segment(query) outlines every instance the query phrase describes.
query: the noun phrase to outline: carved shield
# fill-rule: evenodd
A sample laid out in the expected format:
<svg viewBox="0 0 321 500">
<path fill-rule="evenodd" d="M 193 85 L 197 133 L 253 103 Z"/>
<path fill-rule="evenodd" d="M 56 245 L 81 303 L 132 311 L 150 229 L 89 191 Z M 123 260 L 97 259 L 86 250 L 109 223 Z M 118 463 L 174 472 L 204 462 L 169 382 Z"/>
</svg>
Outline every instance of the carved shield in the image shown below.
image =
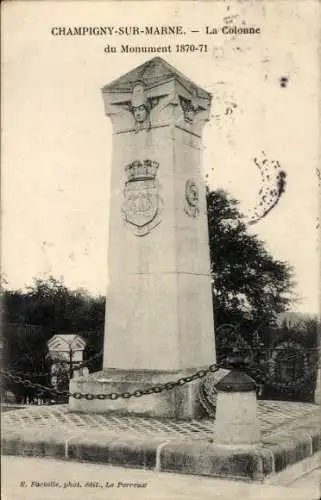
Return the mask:
<svg viewBox="0 0 321 500">
<path fill-rule="evenodd" d="M 132 225 L 136 230 L 136 234 L 140 236 L 146 234 L 160 222 L 159 217 L 160 207 L 159 188 L 157 179 L 143 179 L 126 182 L 124 190 L 123 216 L 126 222 Z"/>
</svg>

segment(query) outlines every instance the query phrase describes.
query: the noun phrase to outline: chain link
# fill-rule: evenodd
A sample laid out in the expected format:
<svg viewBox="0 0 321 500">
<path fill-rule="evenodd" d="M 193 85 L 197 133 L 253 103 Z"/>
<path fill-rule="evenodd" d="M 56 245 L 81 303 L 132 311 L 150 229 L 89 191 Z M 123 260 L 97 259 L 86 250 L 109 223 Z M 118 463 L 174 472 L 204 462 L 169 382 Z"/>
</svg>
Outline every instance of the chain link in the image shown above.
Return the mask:
<svg viewBox="0 0 321 500">
<path fill-rule="evenodd" d="M 10 370 L 10 373 L 18 376 L 31 377 L 39 377 L 52 376 L 56 374 L 52 372 L 23 372 L 15 370 Z M 89 364 L 96 359 L 100 358 L 103 354 L 103 351 L 100 352 L 94 355 L 87 360 L 83 361 L 82 363 L 73 365 L 73 370 L 78 370 L 85 367 Z M 66 360 L 59 360 L 55 363 L 59 365 L 63 364 L 68 366 L 70 365 L 70 361 Z"/>
<path fill-rule="evenodd" d="M 124 392 L 118 393 L 114 392 L 105 394 L 96 394 L 64 391 L 62 391 L 26 380 L 20 376 L 4 370 L 0 368 L 0 374 L 11 381 L 29 388 L 36 389 L 39 394 L 48 393 L 57 396 L 73 397 L 75 399 L 82 399 L 91 400 L 95 399 L 102 400 L 116 400 L 120 398 L 127 399 L 134 397 L 138 398 L 150 394 L 157 394 L 166 391 L 172 390 L 176 387 L 182 386 L 193 381 L 202 379 L 209 373 L 213 373 L 219 370 L 223 365 L 223 363 L 209 365 L 207 369 L 200 370 L 189 376 L 179 378 L 178 380 L 130 392 Z"/>
<path fill-rule="evenodd" d="M 95 399 L 102 400 L 116 400 L 120 398 L 127 399 L 134 397 L 138 398 L 146 395 L 159 393 L 172 390 L 176 387 L 182 386 L 193 381 L 203 379 L 210 373 L 214 373 L 221 368 L 226 368 L 226 360 L 217 364 L 213 364 L 190 375 L 182 377 L 175 381 L 167 382 L 163 384 L 149 387 L 131 392 L 124 392 L 118 393 L 114 392 L 106 394 L 96 394 L 75 392 L 63 391 L 34 382 L 26 379 L 17 374 L 18 372 L 14 373 L 0 369 L 0 374 L 7 379 L 28 388 L 36 389 L 38 395 L 46 393 L 55 397 L 59 396 L 72 397 L 75 399 L 82 399 L 91 400 Z M 274 380 L 266 374 L 265 370 L 259 367 L 254 363 L 249 363 L 248 366 L 251 376 L 255 378 L 258 387 L 263 384 L 268 384 L 282 390 L 291 389 L 293 385 L 298 385 L 298 381 L 282 383 Z M 88 363 L 102 354 L 98 353 L 84 363 Z"/>
<path fill-rule="evenodd" d="M 103 355 L 103 351 L 100 351 L 100 352 L 94 355 L 90 358 L 89 359 L 84 361 L 78 365 L 76 365 L 74 369 L 77 370 L 87 366 L 89 364 L 94 360 L 99 358 Z"/>
</svg>

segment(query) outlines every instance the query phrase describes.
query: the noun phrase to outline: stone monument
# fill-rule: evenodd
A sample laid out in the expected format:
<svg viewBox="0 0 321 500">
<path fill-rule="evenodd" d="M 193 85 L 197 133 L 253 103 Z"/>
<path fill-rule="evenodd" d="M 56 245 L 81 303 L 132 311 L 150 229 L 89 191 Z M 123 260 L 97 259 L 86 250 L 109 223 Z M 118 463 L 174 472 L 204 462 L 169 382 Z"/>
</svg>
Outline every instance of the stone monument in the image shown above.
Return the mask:
<svg viewBox="0 0 321 500">
<path fill-rule="evenodd" d="M 157 56 L 102 88 L 106 116 L 111 119 L 113 127 L 113 153 L 111 178 L 109 251 L 108 259 L 110 282 L 108 290 L 104 347 L 103 371 L 71 381 L 71 391 L 102 393 L 132 391 L 175 380 L 215 362 L 215 347 L 205 185 L 201 169 L 202 131 L 210 115 L 211 95 L 199 87 L 162 59 Z M 119 413 L 176 418 L 197 418 L 200 413 L 198 394 L 199 381 L 171 390 L 138 398 L 111 400 L 78 400 L 70 398 L 71 410 L 99 412 L 115 411 Z"/>
</svg>

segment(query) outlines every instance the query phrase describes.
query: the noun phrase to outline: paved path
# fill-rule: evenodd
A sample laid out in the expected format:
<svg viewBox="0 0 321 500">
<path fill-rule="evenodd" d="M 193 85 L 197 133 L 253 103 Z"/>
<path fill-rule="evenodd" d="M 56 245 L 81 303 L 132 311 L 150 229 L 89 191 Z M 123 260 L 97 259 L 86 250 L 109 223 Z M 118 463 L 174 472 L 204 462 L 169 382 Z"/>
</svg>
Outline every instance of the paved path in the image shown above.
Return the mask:
<svg viewBox="0 0 321 500">
<path fill-rule="evenodd" d="M 267 401 L 261 401 L 259 405 L 259 415 L 262 432 L 261 446 L 256 449 L 248 449 L 245 454 L 239 450 L 222 448 L 213 443 L 214 420 L 186 421 L 188 422 L 113 415 L 77 413 L 69 412 L 67 405 L 29 407 L 8 411 L 1 416 L 2 424 L 2 452 L 17 456 L 50 457 L 58 459 L 81 460 L 117 466 L 160 471 L 168 473 L 194 474 L 201 476 L 245 478 L 257 478 L 263 474 L 266 478 L 275 472 L 286 471 L 288 466 L 312 457 L 321 450 L 321 436 L 319 407 L 311 404 L 290 403 Z"/>
<path fill-rule="evenodd" d="M 74 462 L 66 462 L 61 460 L 38 458 L 2 456 L 2 500 L 57 500 L 61 498 L 65 500 L 130 500 L 231 500 L 235 497 L 246 500 L 320 500 L 319 482 L 320 478 L 319 471 L 314 471 L 304 478 L 296 482 L 295 487 L 264 486 L 236 481 L 228 481 L 219 479 L 171 474 L 167 473 L 158 474 L 151 471 L 127 469 L 102 465 Z M 52 486 L 35 486 L 43 481 L 52 482 Z M 97 482 L 96 486 L 90 486 L 90 482 Z M 147 485 L 139 487 L 133 484 Z"/>
<path fill-rule="evenodd" d="M 38 406 L 31 405 L 20 409 L 12 408 L 3 415 L 3 423 L 6 428 L 27 428 L 48 428 L 77 430 L 94 430 L 122 434 L 153 436 L 158 435 L 170 440 L 197 440 L 206 439 L 213 436 L 214 423 L 212 419 L 207 419 L 188 421 L 178 421 L 132 416 L 121 416 L 90 413 L 79 413 L 69 412 L 68 405 Z M 279 433 L 283 430 L 290 430 L 293 426 L 297 427 L 299 422 L 305 423 L 311 419 L 319 418 L 319 407 L 313 404 L 308 403 L 273 401 L 263 401 L 258 401 L 258 415 L 262 436 L 271 436 Z"/>
</svg>

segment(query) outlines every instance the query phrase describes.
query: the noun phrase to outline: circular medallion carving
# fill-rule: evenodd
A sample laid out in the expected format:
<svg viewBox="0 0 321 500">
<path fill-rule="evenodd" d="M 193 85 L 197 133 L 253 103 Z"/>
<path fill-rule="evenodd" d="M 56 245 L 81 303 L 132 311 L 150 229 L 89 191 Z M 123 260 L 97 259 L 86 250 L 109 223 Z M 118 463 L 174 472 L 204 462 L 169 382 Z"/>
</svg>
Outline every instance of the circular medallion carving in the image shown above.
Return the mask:
<svg viewBox="0 0 321 500">
<path fill-rule="evenodd" d="M 196 217 L 199 213 L 199 190 L 197 184 L 192 179 L 188 179 L 186 182 L 185 187 L 185 196 L 186 202 L 184 210 L 187 215 L 191 217 Z"/>
</svg>

